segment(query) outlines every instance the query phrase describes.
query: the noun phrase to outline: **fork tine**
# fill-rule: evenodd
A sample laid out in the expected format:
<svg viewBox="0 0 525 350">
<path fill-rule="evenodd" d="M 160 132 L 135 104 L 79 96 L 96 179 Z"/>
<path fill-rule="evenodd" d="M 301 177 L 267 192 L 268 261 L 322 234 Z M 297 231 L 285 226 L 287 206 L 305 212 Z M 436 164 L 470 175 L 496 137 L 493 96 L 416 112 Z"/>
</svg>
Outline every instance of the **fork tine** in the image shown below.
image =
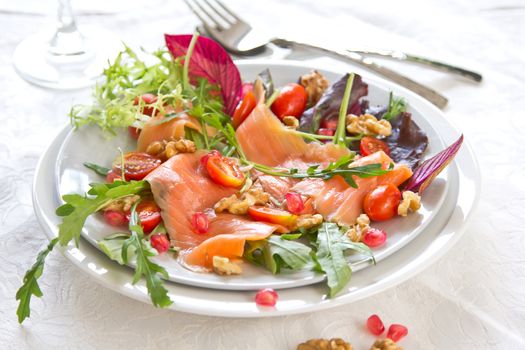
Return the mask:
<svg viewBox="0 0 525 350">
<path fill-rule="evenodd" d="M 203 13 L 214 22 L 214 26 L 219 29 L 221 30 L 225 30 L 227 28 L 222 24 L 223 20 L 220 15 L 209 9 L 200 2 L 202 1 L 197 0 L 193 0 L 194 3 L 200 10 Z"/>
<path fill-rule="evenodd" d="M 214 0 L 215 3 L 226 13 L 230 16 L 234 18 L 238 21 L 240 22 L 247 23 L 243 20 L 236 14 L 219 0 Z"/>
<path fill-rule="evenodd" d="M 202 0 L 213 10 L 214 10 L 217 15 L 221 17 L 224 21 L 230 25 L 234 25 L 237 21 L 237 19 L 233 16 L 227 10 L 226 12 L 222 6 L 221 8 L 221 4 L 217 5 L 217 1 L 212 2 L 208 0 Z"/>
<path fill-rule="evenodd" d="M 183 0 L 190 9 L 201 21 L 206 29 L 210 28 L 211 27 L 215 27 L 215 22 L 207 18 L 202 15 L 200 10 L 196 7 L 194 1 L 190 0 Z"/>
</svg>

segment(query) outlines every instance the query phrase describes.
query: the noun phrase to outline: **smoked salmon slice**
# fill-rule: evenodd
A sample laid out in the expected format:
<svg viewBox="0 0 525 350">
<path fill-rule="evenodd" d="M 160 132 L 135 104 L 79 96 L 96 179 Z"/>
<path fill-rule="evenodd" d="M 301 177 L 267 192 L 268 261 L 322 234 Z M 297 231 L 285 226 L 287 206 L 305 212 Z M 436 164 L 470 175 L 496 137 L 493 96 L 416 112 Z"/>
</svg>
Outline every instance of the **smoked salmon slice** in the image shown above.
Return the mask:
<svg viewBox="0 0 525 350">
<path fill-rule="evenodd" d="M 139 136 L 137 143 L 137 152 L 145 152 L 149 144 L 156 141 L 168 140 L 172 138 L 177 139 L 185 136 L 185 127 L 194 129 L 200 132 L 202 129 L 197 119 L 186 114 L 180 114 L 180 115 L 170 120 L 163 122 L 166 117 L 162 115 L 157 115 L 149 119 L 145 124 Z M 213 135 L 215 130 L 207 126 L 208 134 Z"/>
<path fill-rule="evenodd" d="M 286 167 L 305 168 L 312 164 L 326 164 L 350 153 L 348 149 L 330 143 L 323 145 L 316 143 L 306 143 L 302 137 L 285 128 L 271 110 L 263 104 L 259 104 L 237 130 L 237 138 L 247 158 L 252 161 L 273 167 Z M 336 222 L 342 225 L 352 225 L 362 212 L 362 203 L 366 194 L 378 185 L 390 183 L 399 186 L 411 176 L 413 172 L 405 165 L 396 165 L 392 171 L 385 175 L 363 179 L 355 177 L 358 188 L 353 188 L 346 183 L 342 177 L 337 176 L 327 181 L 320 179 L 307 179 L 300 181 L 266 175 L 259 176 L 259 180 L 264 190 L 272 195 L 275 199 L 281 200 L 289 190 L 312 197 L 314 209 L 323 216 L 325 220 Z M 379 163 L 386 169 L 393 161 L 383 152 L 377 152 L 371 155 L 356 160 L 352 165 L 357 166 Z"/>
<path fill-rule="evenodd" d="M 286 233 L 286 229 L 278 225 L 260 222 L 255 222 L 245 217 L 223 213 L 216 215 L 211 208 L 221 199 L 236 193 L 237 189 L 218 185 L 210 179 L 200 163 L 201 158 L 207 152 L 199 151 L 194 153 L 176 154 L 148 175 L 145 180 L 149 182 L 156 203 L 161 209 L 161 215 L 171 240 L 183 250 L 180 256 L 184 265 L 196 266 L 209 268 L 214 255 L 232 258 L 242 257 L 246 240 L 262 240 L 277 231 Z M 209 228 L 207 233 L 203 234 L 196 233 L 190 221 L 194 213 L 207 211 L 209 219 Z"/>
</svg>

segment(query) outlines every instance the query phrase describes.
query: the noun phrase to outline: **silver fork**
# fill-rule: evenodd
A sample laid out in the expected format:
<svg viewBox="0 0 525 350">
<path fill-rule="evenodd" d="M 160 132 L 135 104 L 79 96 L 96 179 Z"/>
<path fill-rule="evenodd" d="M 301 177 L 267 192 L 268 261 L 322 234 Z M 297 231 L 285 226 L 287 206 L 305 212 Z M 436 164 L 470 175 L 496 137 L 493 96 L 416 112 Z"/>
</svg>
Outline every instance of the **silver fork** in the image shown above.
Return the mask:
<svg viewBox="0 0 525 350">
<path fill-rule="evenodd" d="M 322 52 L 357 63 L 387 78 L 424 97 L 439 108 L 444 108 L 448 102 L 447 98 L 430 88 L 392 70 L 376 63 L 356 52 L 349 52 L 345 50 L 332 50 L 314 45 L 278 38 L 269 39 L 267 35 L 253 30 L 249 24 L 218 0 L 184 0 L 189 7 L 201 21 L 204 28 L 212 38 L 219 42 L 225 49 L 233 53 L 247 55 L 253 55 L 263 51 L 267 44 L 272 43 L 281 47 L 311 49 Z"/>
</svg>

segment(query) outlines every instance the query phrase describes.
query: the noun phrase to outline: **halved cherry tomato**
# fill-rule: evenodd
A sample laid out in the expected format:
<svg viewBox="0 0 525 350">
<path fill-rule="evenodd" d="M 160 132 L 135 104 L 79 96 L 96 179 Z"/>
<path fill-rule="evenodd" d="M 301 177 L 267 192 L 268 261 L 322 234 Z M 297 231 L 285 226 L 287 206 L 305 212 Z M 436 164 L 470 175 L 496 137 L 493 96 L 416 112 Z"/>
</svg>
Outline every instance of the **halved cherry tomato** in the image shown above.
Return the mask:
<svg viewBox="0 0 525 350">
<path fill-rule="evenodd" d="M 146 153 L 138 152 L 130 152 L 125 154 L 124 155 L 124 166 L 125 176 L 126 180 L 141 180 L 152 171 L 159 166 L 163 162 L 158 158 L 153 156 Z M 119 155 L 113 163 L 112 171 L 118 176 L 121 176 L 121 159 Z"/>
<path fill-rule="evenodd" d="M 362 156 L 367 156 L 381 150 L 385 152 L 386 154 L 390 154 L 390 150 L 387 144 L 384 142 L 376 138 L 366 136 L 361 139 L 360 144 L 360 152 Z"/>
<path fill-rule="evenodd" d="M 128 126 L 128 131 L 130 135 L 133 139 L 138 139 L 141 131 L 141 129 L 134 127 L 130 126 L 129 128 Z"/>
<path fill-rule="evenodd" d="M 115 210 L 105 210 L 103 213 L 104 218 L 107 223 L 112 226 L 122 226 L 127 224 L 128 220 L 125 213 L 123 211 Z"/>
<path fill-rule="evenodd" d="M 267 222 L 282 225 L 288 227 L 290 227 L 294 225 L 297 219 L 297 216 L 287 211 L 279 209 L 266 207 L 262 206 L 253 206 L 248 208 L 248 214 L 255 220 Z"/>
<path fill-rule="evenodd" d="M 209 224 L 209 220 L 205 213 L 199 212 L 197 212 L 192 215 L 191 222 L 194 229 L 197 233 L 204 234 L 208 232 Z"/>
<path fill-rule="evenodd" d="M 236 162 L 228 158 L 225 158 L 221 156 L 210 156 L 206 163 L 206 168 L 210 177 L 211 177 L 213 181 L 221 185 L 229 187 L 240 187 L 244 183 L 245 179 L 245 175 L 240 169 Z"/>
<path fill-rule="evenodd" d="M 106 176 L 106 182 L 111 183 L 112 183 L 116 180 L 121 180 L 120 172 L 119 174 L 115 173 L 112 169 L 111 172 L 110 170 Z"/>
<path fill-rule="evenodd" d="M 145 104 L 143 108 L 142 109 L 142 113 L 145 115 L 152 116 L 154 112 L 155 108 L 152 106 L 148 106 L 157 102 L 157 96 L 153 94 L 147 93 L 142 95 L 141 94 L 140 98 L 144 103 Z M 139 96 L 136 96 L 134 100 L 134 105 L 139 105 Z"/>
<path fill-rule="evenodd" d="M 301 117 L 305 109 L 307 102 L 308 96 L 304 87 L 298 84 L 294 83 L 290 83 L 283 87 L 279 94 L 271 106 L 271 110 L 275 113 L 278 118 L 282 120 L 286 116 L 293 116 L 297 118 Z"/>
<path fill-rule="evenodd" d="M 161 222 L 161 218 L 160 209 L 154 201 L 150 199 L 143 199 L 137 206 L 136 211 L 140 220 L 141 225 L 143 229 L 144 233 L 149 233 Z M 129 221 L 131 213 L 128 213 L 126 216 L 127 220 Z"/>
<path fill-rule="evenodd" d="M 222 156 L 220 152 L 216 150 L 212 150 L 207 154 L 201 157 L 200 161 L 203 166 L 206 166 L 207 163 L 209 158 L 213 156 L 217 156 L 220 157 Z"/>
<path fill-rule="evenodd" d="M 232 120 L 233 127 L 236 128 L 244 121 L 256 106 L 256 100 L 253 91 L 250 90 L 246 92 L 243 98 L 239 103 L 236 108 L 233 115 Z"/>
<path fill-rule="evenodd" d="M 302 198 L 300 194 L 292 192 L 289 192 L 285 194 L 286 204 L 287 210 L 294 214 L 299 214 L 304 210 L 305 206 Z"/>
<path fill-rule="evenodd" d="M 391 184 L 383 185 L 377 187 L 365 196 L 363 204 L 364 210 L 371 220 L 378 221 L 382 221 L 387 220 L 393 217 L 397 214 L 397 209 L 401 200 L 401 193 L 397 187 Z"/>
</svg>

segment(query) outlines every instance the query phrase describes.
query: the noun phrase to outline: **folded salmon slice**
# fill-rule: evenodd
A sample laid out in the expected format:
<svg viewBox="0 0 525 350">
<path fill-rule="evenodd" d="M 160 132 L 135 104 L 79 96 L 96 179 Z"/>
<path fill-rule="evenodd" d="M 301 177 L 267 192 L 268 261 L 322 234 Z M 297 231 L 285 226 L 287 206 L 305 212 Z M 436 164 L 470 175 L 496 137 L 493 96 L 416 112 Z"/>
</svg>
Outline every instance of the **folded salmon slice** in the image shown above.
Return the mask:
<svg viewBox="0 0 525 350">
<path fill-rule="evenodd" d="M 230 196 L 239 190 L 222 186 L 212 181 L 200 164 L 200 158 L 207 152 L 199 151 L 195 153 L 179 154 L 175 155 L 152 172 L 145 178 L 150 184 L 155 201 L 161 209 L 161 215 L 171 240 L 179 247 L 186 251 L 180 254 L 186 265 L 196 265 L 209 268 L 214 255 L 229 257 L 241 257 L 243 253 L 245 240 L 257 240 L 264 239 L 277 230 L 281 232 L 286 231 L 281 226 L 259 222 L 254 222 L 246 218 L 229 214 L 223 214 L 215 215 L 210 208 L 222 198 Z M 194 231 L 191 220 L 194 213 L 209 210 L 209 231 L 205 234 L 199 234 Z"/>
<path fill-rule="evenodd" d="M 149 144 L 156 141 L 168 140 L 173 138 L 177 139 L 185 136 L 185 127 L 186 127 L 200 131 L 202 130 L 201 126 L 197 119 L 186 114 L 182 114 L 172 119 L 165 122 L 162 121 L 167 117 L 161 115 L 157 115 L 149 119 L 145 124 L 139 136 L 137 143 L 137 151 L 142 152 L 146 151 Z M 216 131 L 208 126 L 207 128 L 208 134 L 213 135 Z"/>
<path fill-rule="evenodd" d="M 275 115 L 263 104 L 259 104 L 245 121 L 237 130 L 237 136 L 240 145 L 249 160 L 269 166 L 304 169 L 312 164 L 328 164 L 350 153 L 348 149 L 330 143 L 323 145 L 316 143 L 306 143 L 302 137 L 285 128 Z M 392 171 L 382 176 L 364 179 L 355 177 L 358 189 L 349 186 L 342 177 L 337 176 L 327 181 L 320 179 L 307 179 L 300 181 L 266 175 L 261 175 L 259 179 L 265 191 L 269 193 L 280 201 L 289 190 L 309 196 L 313 199 L 313 208 L 327 220 L 346 225 L 353 224 L 362 211 L 362 203 L 365 195 L 378 185 L 390 183 L 398 186 L 408 179 L 412 174 L 411 170 L 403 165 L 396 165 Z M 393 161 L 383 152 L 378 152 L 369 156 L 360 158 L 352 164 L 356 166 L 379 163 L 386 169 Z"/>
</svg>

